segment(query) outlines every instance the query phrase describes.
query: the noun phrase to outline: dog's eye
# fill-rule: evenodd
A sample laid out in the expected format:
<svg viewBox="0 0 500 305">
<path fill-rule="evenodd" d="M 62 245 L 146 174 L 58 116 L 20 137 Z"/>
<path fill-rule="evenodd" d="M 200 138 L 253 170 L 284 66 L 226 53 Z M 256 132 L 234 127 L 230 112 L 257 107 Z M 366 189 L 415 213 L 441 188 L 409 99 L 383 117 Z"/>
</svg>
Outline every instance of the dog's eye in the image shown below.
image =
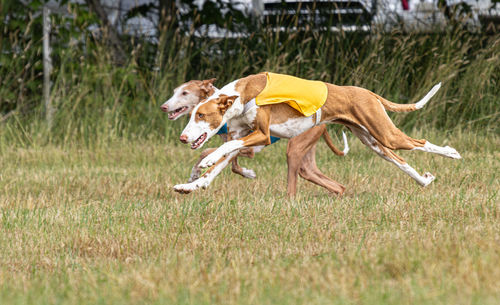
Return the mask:
<svg viewBox="0 0 500 305">
<path fill-rule="evenodd" d="M 188 94 L 188 92 L 187 91 L 183 91 L 182 94 L 184 96 Z"/>
<path fill-rule="evenodd" d="M 199 114 L 198 112 L 197 117 L 200 119 L 204 117 L 204 114 L 200 113 Z"/>
</svg>

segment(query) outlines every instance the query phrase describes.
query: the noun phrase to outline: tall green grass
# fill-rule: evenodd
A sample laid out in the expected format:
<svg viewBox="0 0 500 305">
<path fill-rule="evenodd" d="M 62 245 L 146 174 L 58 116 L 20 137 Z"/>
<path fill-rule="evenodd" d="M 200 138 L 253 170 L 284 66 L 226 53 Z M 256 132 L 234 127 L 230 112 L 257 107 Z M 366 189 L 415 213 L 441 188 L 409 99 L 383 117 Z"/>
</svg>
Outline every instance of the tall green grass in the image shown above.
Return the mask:
<svg viewBox="0 0 500 305">
<path fill-rule="evenodd" d="M 74 143 L 91 145 L 113 141 L 119 138 L 168 139 L 176 137 L 183 124 L 169 124 L 159 107 L 179 84 L 190 79 L 218 78 L 217 86 L 246 75 L 263 71 L 272 71 L 325 81 L 340 85 L 354 85 L 367 88 L 397 103 L 417 102 L 435 83 L 443 82 L 442 89 L 426 108 L 415 113 L 392 116 L 398 126 L 405 129 L 437 128 L 441 130 L 470 130 L 498 134 L 500 99 L 498 95 L 500 72 L 500 36 L 472 33 L 459 29 L 450 29 L 437 33 L 414 34 L 395 31 L 391 33 L 375 31 L 371 33 L 321 32 L 309 29 L 299 32 L 288 31 L 278 32 L 262 27 L 247 37 L 232 39 L 212 39 L 195 37 L 172 28 L 164 30 L 157 45 L 139 40 L 131 42 L 129 62 L 123 67 L 114 66 L 105 47 L 91 36 L 86 36 L 77 44 L 61 45 L 54 56 L 55 67 L 51 97 L 57 109 L 53 126 L 49 131 L 44 119 L 39 78 L 35 77 L 29 80 L 39 86 L 27 96 L 22 96 L 23 105 L 31 105 L 0 123 L 0 145 L 28 145 L 50 143 L 70 144 Z M 33 61 L 32 57 L 15 56 L 8 62 L 2 62 L 1 77 L 10 77 L 9 68 L 20 69 L 26 61 Z M 10 87 L 2 87 L 0 100 L 9 95 L 9 101 L 20 101 L 22 94 Z M 28 42 L 33 49 L 42 45 L 40 40 Z"/>
</svg>

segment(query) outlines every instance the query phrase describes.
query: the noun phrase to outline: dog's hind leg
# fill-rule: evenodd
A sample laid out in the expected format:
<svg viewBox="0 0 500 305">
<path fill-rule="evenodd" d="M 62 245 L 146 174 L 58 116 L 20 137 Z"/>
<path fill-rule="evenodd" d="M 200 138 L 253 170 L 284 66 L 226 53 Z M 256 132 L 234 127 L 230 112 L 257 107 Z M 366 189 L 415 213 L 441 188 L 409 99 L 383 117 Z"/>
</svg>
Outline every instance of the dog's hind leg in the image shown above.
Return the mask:
<svg viewBox="0 0 500 305">
<path fill-rule="evenodd" d="M 287 163 L 288 167 L 287 174 L 287 193 L 289 197 L 295 196 L 297 188 L 297 182 L 299 171 L 303 156 L 304 156 L 301 150 L 293 150 L 294 144 L 291 139 L 288 143 L 287 150 Z"/>
<path fill-rule="evenodd" d="M 332 192 L 339 194 L 343 193 L 345 187 L 321 173 L 321 171 L 317 168 L 315 160 L 315 148 L 318 141 L 325 131 L 326 127 L 323 125 L 319 125 L 289 140 L 287 148 L 288 178 L 288 183 L 287 192 L 288 196 L 293 197 L 296 193 L 298 175 L 305 179 L 321 186 Z"/>
<path fill-rule="evenodd" d="M 299 170 L 299 175 L 303 178 L 313 183 L 323 187 L 329 191 L 335 194 L 341 195 L 345 192 L 345 187 L 339 183 L 323 174 L 318 168 L 315 161 L 316 143 L 306 154 L 302 159 L 302 163 Z"/>
<path fill-rule="evenodd" d="M 289 197 L 293 197 L 296 193 L 297 185 L 297 180 L 300 170 L 302 166 L 303 159 L 307 152 L 311 150 L 312 146 L 313 148 L 317 142 L 322 135 L 326 127 L 320 126 L 316 126 L 295 137 L 290 139 L 287 146 L 287 162 L 288 166 L 287 185 L 287 193 Z"/>
<path fill-rule="evenodd" d="M 381 107 L 374 107 L 370 113 L 366 112 L 359 112 L 357 118 L 360 122 L 360 128 L 367 132 L 381 144 L 387 148 L 395 150 L 419 150 L 438 154 L 447 157 L 457 159 L 461 158 L 460 154 L 453 148 L 448 146 L 442 147 L 432 144 L 424 139 L 414 139 L 410 137 L 397 128 L 387 115 L 386 111 Z"/>
<path fill-rule="evenodd" d="M 355 135 L 360 139 L 362 143 L 369 147 L 385 160 L 390 162 L 396 165 L 400 169 L 411 177 L 419 184 L 424 187 L 431 183 L 435 178 L 432 174 L 428 173 L 428 172 L 423 175 L 418 174 L 418 172 L 406 163 L 405 160 L 397 155 L 388 148 L 384 146 L 379 142 L 364 129 L 353 125 L 348 126 Z"/>
<path fill-rule="evenodd" d="M 240 175 L 246 178 L 252 179 L 256 178 L 256 176 L 255 172 L 251 169 L 249 169 L 242 167 L 238 164 L 237 157 L 235 157 L 232 161 L 232 172 Z"/>
<path fill-rule="evenodd" d="M 411 150 L 417 150 L 438 154 L 447 157 L 455 159 L 461 159 L 461 157 L 459 153 L 453 148 L 449 146 L 442 147 L 440 146 L 435 145 L 427 141 L 426 141 L 423 147 L 416 147 Z"/>
<path fill-rule="evenodd" d="M 371 133 L 370 129 L 375 129 L 379 131 L 380 125 L 384 126 L 383 132 L 379 132 L 376 136 L 372 136 L 386 148 L 397 150 L 418 150 L 437 154 L 454 159 L 461 159 L 460 154 L 453 148 L 449 146 L 442 147 L 435 145 L 424 139 L 414 139 L 408 136 L 396 127 L 388 117 L 386 121 L 382 124 L 379 122 L 377 126 L 369 125 L 371 128 L 362 128 Z"/>
<path fill-rule="evenodd" d="M 447 157 L 455 159 L 461 159 L 460 154 L 453 148 L 449 146 L 442 147 L 435 145 L 424 139 L 417 140 L 410 137 L 405 134 L 397 128 L 392 123 L 387 127 L 386 132 L 382 137 L 384 140 L 384 142 L 380 141 L 379 142 L 386 147 L 390 149 L 401 150 L 418 150 L 438 154 Z"/>
</svg>

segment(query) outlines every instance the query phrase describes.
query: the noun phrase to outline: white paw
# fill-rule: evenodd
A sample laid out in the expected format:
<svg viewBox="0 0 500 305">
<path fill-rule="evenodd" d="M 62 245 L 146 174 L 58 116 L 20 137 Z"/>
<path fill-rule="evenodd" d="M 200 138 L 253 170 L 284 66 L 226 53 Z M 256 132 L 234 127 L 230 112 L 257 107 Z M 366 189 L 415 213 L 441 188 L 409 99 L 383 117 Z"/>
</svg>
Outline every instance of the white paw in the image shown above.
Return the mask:
<svg viewBox="0 0 500 305">
<path fill-rule="evenodd" d="M 425 187 L 431 183 L 431 182 L 435 180 L 435 178 L 431 173 L 427 172 L 426 173 L 425 172 L 423 176 L 424 180 L 423 183 L 420 184 L 424 187 Z"/>
<path fill-rule="evenodd" d="M 446 156 L 455 159 L 461 159 L 461 155 L 453 148 L 449 146 L 446 146 L 447 152 Z"/>
<path fill-rule="evenodd" d="M 192 182 L 185 184 L 179 184 L 174 186 L 174 191 L 186 194 L 196 190 L 200 188 L 206 189 L 210 184 L 210 182 L 206 179 L 202 177 L 202 178 L 196 180 Z"/>
<path fill-rule="evenodd" d="M 247 178 L 251 179 L 255 179 L 256 178 L 256 174 L 252 169 L 242 168 L 242 175 Z"/>
<path fill-rule="evenodd" d="M 199 188 L 195 183 L 189 183 L 185 184 L 179 184 L 174 186 L 174 191 L 179 192 L 177 193 L 187 194 L 192 192 Z"/>
<path fill-rule="evenodd" d="M 216 163 L 221 157 L 217 154 L 214 153 L 210 154 L 206 157 L 199 163 L 199 167 L 204 168 L 210 167 Z"/>
</svg>

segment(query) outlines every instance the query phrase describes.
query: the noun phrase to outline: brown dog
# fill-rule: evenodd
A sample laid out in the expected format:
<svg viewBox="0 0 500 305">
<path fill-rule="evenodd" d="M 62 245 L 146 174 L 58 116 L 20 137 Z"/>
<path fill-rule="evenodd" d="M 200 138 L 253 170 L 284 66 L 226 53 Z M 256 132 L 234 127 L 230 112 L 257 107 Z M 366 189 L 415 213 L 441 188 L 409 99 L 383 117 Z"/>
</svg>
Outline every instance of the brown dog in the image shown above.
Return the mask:
<svg viewBox="0 0 500 305">
<path fill-rule="evenodd" d="M 287 149 L 288 171 L 288 177 L 295 177 L 288 180 L 288 192 L 292 195 L 296 193 L 297 175 L 299 175 L 305 179 L 323 187 L 333 193 L 340 194 L 345 190 L 344 186 L 324 175 L 317 167 L 315 160 L 315 154 L 316 144 L 322 135 L 329 148 L 336 154 L 343 157 L 348 151 L 347 141 L 344 134 L 345 150 L 341 151 L 336 148 L 327 132 L 325 124 L 313 128 L 301 135 L 294 138 L 289 141 Z M 174 90 L 174 95 L 161 106 L 162 111 L 169 113 L 168 118 L 171 120 L 175 120 L 188 113 L 198 104 L 209 96 L 215 93 L 217 89 L 213 85 L 214 79 L 201 81 L 195 80 L 182 84 Z M 190 178 L 187 184 L 176 186 L 175 190 L 182 193 L 188 193 L 197 188 L 207 186 L 211 182 L 210 178 L 215 177 L 217 173 L 226 166 L 222 163 L 217 167 L 207 171 L 200 181 L 201 170 L 198 164 L 207 156 L 216 150 L 214 148 L 203 150 L 198 161 L 192 169 Z M 235 156 L 232 160 L 232 171 L 245 177 L 250 178 L 255 178 L 255 174 L 253 170 L 240 167 Z M 238 155 L 252 158 L 255 152 L 260 151 L 262 147 L 241 149 Z M 225 143 L 228 139 L 227 134 L 219 134 Z"/>
<path fill-rule="evenodd" d="M 306 117 L 287 104 L 282 103 L 260 106 L 256 105 L 255 100 L 266 87 L 269 77 L 268 73 L 262 73 L 237 80 L 225 86 L 194 108 L 189 122 L 181 135 L 181 141 L 192 143 L 192 148 L 198 148 L 227 122 L 229 129 L 234 133 L 233 140 L 225 143 L 199 163 L 201 167 L 207 167 L 232 157 L 242 148 L 269 144 L 269 137 L 273 135 L 283 138 L 291 138 L 309 130 L 319 124 L 338 123 L 347 126 L 362 142 L 386 160 L 394 164 L 422 186 L 426 186 L 434 180 L 434 176 L 426 172 L 422 177 L 400 157 L 395 154 L 391 149 L 419 150 L 430 152 L 457 159 L 461 158 L 456 150 L 448 146 L 444 147 L 437 146 L 425 140 L 419 140 L 409 137 L 396 127 L 387 115 L 386 110 L 400 112 L 414 111 L 423 107 L 436 92 L 440 88 L 440 84 L 436 86 L 418 103 L 407 105 L 395 104 L 365 89 L 351 86 L 340 86 L 324 83 L 327 89 L 325 102 L 315 115 Z M 289 181 L 294 178 L 289 175 Z"/>
</svg>

